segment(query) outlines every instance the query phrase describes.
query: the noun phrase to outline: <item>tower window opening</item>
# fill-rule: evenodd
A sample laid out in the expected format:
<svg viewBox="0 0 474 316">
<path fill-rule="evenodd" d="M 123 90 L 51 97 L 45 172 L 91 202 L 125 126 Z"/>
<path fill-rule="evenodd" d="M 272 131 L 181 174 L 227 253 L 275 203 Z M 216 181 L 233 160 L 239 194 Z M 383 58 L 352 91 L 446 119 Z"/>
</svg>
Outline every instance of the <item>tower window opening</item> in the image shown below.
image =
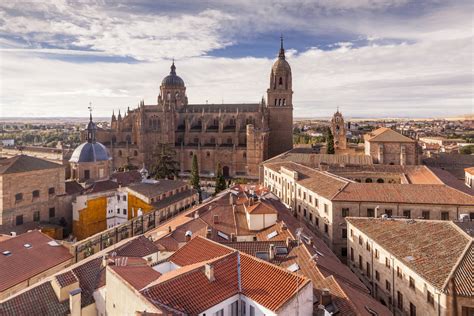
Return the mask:
<svg viewBox="0 0 474 316">
<path fill-rule="evenodd" d="M 277 99 L 275 99 L 274 102 L 274 106 L 277 106 Z"/>
<path fill-rule="evenodd" d="M 281 105 L 285 106 L 286 104 L 286 99 L 283 99 L 283 104 Z"/>
<path fill-rule="evenodd" d="M 282 85 L 283 83 L 282 77 L 279 77 L 279 85 Z"/>
</svg>

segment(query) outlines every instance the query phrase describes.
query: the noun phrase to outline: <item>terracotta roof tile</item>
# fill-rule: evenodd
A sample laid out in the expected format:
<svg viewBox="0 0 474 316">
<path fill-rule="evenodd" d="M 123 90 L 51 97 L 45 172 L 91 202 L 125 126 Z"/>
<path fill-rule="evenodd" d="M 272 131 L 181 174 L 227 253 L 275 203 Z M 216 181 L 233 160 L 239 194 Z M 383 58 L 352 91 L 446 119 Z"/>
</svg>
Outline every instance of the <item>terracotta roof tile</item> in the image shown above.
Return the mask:
<svg viewBox="0 0 474 316">
<path fill-rule="evenodd" d="M 79 281 L 73 271 L 67 271 L 67 272 L 60 274 L 56 275 L 55 278 L 60 287 L 65 287 L 69 285 L 73 284 Z"/>
<path fill-rule="evenodd" d="M 246 211 L 251 214 L 276 214 L 277 212 L 271 205 L 263 201 L 258 201 L 254 204 L 249 206 L 246 205 Z"/>
<path fill-rule="evenodd" d="M 133 183 L 141 182 L 142 178 L 142 177 L 140 173 L 136 170 L 132 170 L 132 171 L 121 172 L 117 172 L 113 173 L 110 177 L 112 180 L 116 180 L 117 183 L 122 186 L 127 186 Z"/>
<path fill-rule="evenodd" d="M 364 135 L 364 139 L 367 141 L 372 142 L 372 141 L 379 142 L 414 142 L 416 141 L 403 135 L 389 128 L 382 127 L 382 128 L 377 129 Z"/>
<path fill-rule="evenodd" d="M 59 164 L 54 163 L 47 160 L 25 155 L 18 155 L 11 158 L 4 159 L 0 159 L 0 174 L 8 174 L 26 172 L 32 171 L 49 169 L 64 168 L 64 166 Z"/>
<path fill-rule="evenodd" d="M 151 267 L 145 264 L 142 265 L 110 266 L 110 268 L 137 290 L 140 290 L 146 286 L 160 277 L 161 273 L 157 272 Z"/>
<path fill-rule="evenodd" d="M 168 260 L 180 266 L 188 265 L 199 262 L 205 261 L 222 256 L 228 254 L 232 252 L 230 249 L 209 241 L 204 238 L 197 236 L 187 243 L 173 254 Z"/>
<path fill-rule="evenodd" d="M 454 275 L 454 282 L 457 295 L 474 297 L 474 246 L 472 241 L 469 247 L 464 255 L 462 259 L 455 269 Z M 448 283 L 448 292 L 452 292 L 451 288 Z"/>
<path fill-rule="evenodd" d="M 32 231 L 0 242 L 0 252 L 10 251 L 12 255 L 0 255 L 0 291 L 3 291 L 17 284 L 54 267 L 62 263 L 70 261 L 73 257 L 69 252 L 67 248 L 61 245 L 56 246 L 52 246 L 47 243 L 55 241 L 52 238 L 38 231 Z M 30 248 L 25 247 L 26 243 L 30 245 Z"/>
<path fill-rule="evenodd" d="M 116 256 L 133 257 L 144 257 L 158 252 L 159 248 L 149 239 L 142 235 L 134 239 L 115 250 Z"/>
<path fill-rule="evenodd" d="M 456 227 L 451 221 L 415 220 L 386 220 L 371 218 L 360 218 L 350 217 L 345 219 L 349 223 L 361 231 L 394 256 L 437 288 L 441 289 L 457 262 L 472 239 Z M 411 261 L 407 259 L 410 255 L 413 259 Z"/>
</svg>

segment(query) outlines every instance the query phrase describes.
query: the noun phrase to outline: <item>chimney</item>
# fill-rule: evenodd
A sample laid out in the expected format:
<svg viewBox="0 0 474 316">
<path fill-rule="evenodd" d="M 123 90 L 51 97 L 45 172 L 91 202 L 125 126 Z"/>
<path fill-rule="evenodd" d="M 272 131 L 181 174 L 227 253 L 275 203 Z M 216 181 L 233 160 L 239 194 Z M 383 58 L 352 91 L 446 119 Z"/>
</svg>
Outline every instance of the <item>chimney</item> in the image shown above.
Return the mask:
<svg viewBox="0 0 474 316">
<path fill-rule="evenodd" d="M 285 223 L 282 223 L 281 225 L 281 229 L 282 231 L 287 230 L 287 227 Z"/>
<path fill-rule="evenodd" d="M 199 212 L 197 209 L 194 214 L 194 219 L 198 219 L 199 217 Z"/>
<path fill-rule="evenodd" d="M 212 229 L 213 228 L 209 227 L 208 226 L 207 231 L 206 237 L 210 239 L 212 236 Z"/>
<path fill-rule="evenodd" d="M 236 242 L 236 238 L 234 233 L 231 233 L 230 236 L 230 241 L 234 242 L 235 240 Z"/>
<path fill-rule="evenodd" d="M 288 237 L 286 239 L 286 246 L 289 248 L 291 244 L 291 239 L 292 238 Z"/>
<path fill-rule="evenodd" d="M 332 300 L 331 295 L 329 289 L 325 288 L 323 288 L 321 293 L 320 304 L 326 306 L 327 306 L 332 303 Z"/>
<path fill-rule="evenodd" d="M 215 280 L 214 273 L 214 268 L 212 264 L 207 263 L 206 265 L 205 263 L 205 274 L 207 278 L 208 278 L 210 282 L 213 282 Z"/>
<path fill-rule="evenodd" d="M 235 201 L 234 203 L 234 195 L 231 193 L 229 196 L 229 203 L 230 205 L 234 205 Z"/>
<path fill-rule="evenodd" d="M 105 253 L 102 258 L 102 267 L 106 267 L 108 264 L 108 257 Z"/>
<path fill-rule="evenodd" d="M 213 218 L 213 224 L 218 224 L 219 222 L 219 216 L 218 215 L 214 215 Z"/>
<path fill-rule="evenodd" d="M 274 244 L 270 244 L 269 249 L 269 260 L 273 260 L 275 257 L 275 246 Z"/>
<path fill-rule="evenodd" d="M 78 288 L 69 292 L 69 301 L 70 315 L 73 316 L 81 316 L 82 311 L 81 310 L 81 290 L 82 289 Z"/>
<path fill-rule="evenodd" d="M 188 243 L 191 239 L 192 235 L 192 231 L 188 231 L 190 230 L 186 231 L 185 236 L 186 243 L 187 241 Z"/>
</svg>

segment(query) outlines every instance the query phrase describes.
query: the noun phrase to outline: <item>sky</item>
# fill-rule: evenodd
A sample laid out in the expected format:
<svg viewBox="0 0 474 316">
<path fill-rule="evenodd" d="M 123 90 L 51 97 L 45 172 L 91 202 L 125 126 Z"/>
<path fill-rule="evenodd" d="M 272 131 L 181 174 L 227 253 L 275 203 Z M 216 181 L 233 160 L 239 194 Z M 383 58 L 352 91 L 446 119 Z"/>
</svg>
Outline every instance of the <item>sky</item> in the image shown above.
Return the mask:
<svg viewBox="0 0 474 316">
<path fill-rule="evenodd" d="M 473 3 L 466 0 L 258 0 L 192 0 L 68 1 L 64 0 L 28 1 L 0 1 L 0 117 L 86 117 L 90 101 L 95 115 L 103 117 L 137 106 L 141 99 L 147 104 L 156 104 L 161 81 L 169 72 L 171 61 L 175 59 L 178 74 L 185 81 L 189 103 L 257 103 L 266 94 L 271 66 L 277 56 L 282 33 L 288 61 L 292 67 L 295 117 L 326 117 L 332 115 L 338 107 L 346 117 L 442 117 L 474 113 L 474 92 L 473 62 L 474 58 Z"/>
</svg>

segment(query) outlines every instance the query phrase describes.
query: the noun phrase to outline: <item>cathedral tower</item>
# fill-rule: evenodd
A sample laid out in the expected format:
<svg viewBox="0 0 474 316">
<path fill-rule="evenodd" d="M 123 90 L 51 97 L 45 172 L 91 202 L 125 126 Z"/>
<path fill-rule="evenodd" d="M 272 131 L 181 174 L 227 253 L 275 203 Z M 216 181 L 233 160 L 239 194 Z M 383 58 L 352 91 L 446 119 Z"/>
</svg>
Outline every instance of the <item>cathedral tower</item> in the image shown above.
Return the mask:
<svg viewBox="0 0 474 316">
<path fill-rule="evenodd" d="M 333 135 L 334 139 L 334 148 L 337 149 L 346 149 L 347 147 L 346 134 L 346 130 L 344 120 L 342 113 L 337 110 L 337 111 L 333 116 L 332 120 L 331 121 L 331 131 Z"/>
<path fill-rule="evenodd" d="M 173 60 L 171 68 L 170 74 L 163 79 L 160 88 L 160 94 L 158 97 L 158 105 L 163 107 L 163 111 L 167 111 L 173 109 L 180 111 L 187 103 L 186 88 L 183 79 L 177 75 L 176 71 L 176 67 Z"/>
<path fill-rule="evenodd" d="M 293 148 L 293 140 L 292 131 L 293 127 L 292 80 L 291 69 L 289 64 L 286 60 L 283 45 L 283 38 L 281 38 L 281 45 L 278 57 L 272 67 L 270 77 L 270 86 L 267 92 L 267 103 L 269 118 L 269 127 L 270 131 L 268 153 L 270 158 Z"/>
</svg>

